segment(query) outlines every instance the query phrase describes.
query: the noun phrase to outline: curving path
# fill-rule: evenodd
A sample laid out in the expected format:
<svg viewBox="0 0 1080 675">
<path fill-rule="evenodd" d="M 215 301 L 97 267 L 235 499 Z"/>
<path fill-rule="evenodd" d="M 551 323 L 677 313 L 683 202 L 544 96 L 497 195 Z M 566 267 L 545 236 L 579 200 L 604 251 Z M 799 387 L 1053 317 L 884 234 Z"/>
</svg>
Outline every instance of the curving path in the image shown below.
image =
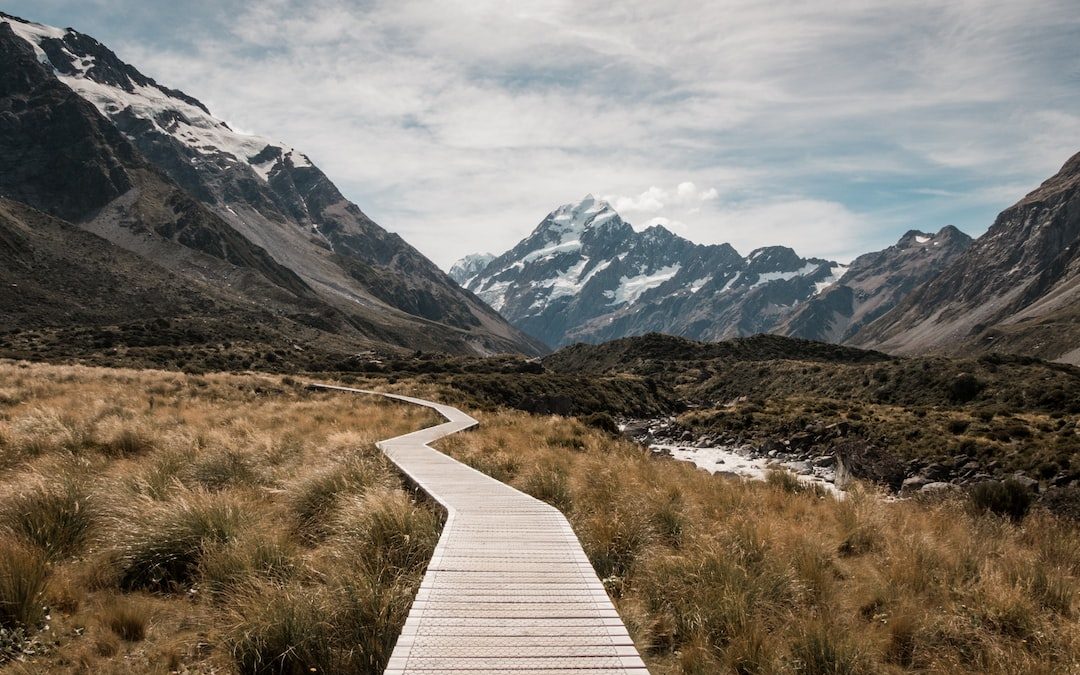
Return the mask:
<svg viewBox="0 0 1080 675">
<path fill-rule="evenodd" d="M 626 630 L 565 517 L 556 509 L 430 448 L 427 444 L 476 425 L 477 421 L 453 407 L 404 396 L 318 384 L 319 388 L 378 395 L 432 408 L 448 419 L 446 423 L 380 442 L 376 445 L 413 481 L 447 510 L 444 528 L 385 672 L 389 675 L 491 673 L 591 675 L 622 673 L 647 675 L 647 671 Z"/>
</svg>

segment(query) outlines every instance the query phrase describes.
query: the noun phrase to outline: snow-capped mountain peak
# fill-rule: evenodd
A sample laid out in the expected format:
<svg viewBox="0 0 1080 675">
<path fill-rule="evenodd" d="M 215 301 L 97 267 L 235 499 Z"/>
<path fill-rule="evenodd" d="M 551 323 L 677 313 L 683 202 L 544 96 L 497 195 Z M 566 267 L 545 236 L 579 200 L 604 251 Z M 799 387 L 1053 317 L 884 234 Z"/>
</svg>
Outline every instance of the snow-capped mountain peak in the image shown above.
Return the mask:
<svg viewBox="0 0 1080 675">
<path fill-rule="evenodd" d="M 836 262 L 800 258 L 791 248 L 763 247 L 744 260 L 730 245 L 699 246 L 656 224 L 638 233 L 605 201 L 588 194 L 583 200 L 555 208 L 519 245 L 493 260 L 464 284 L 517 326 L 555 347 L 579 339 L 592 341 L 653 330 L 710 338 L 767 329 L 776 320 L 843 274 Z M 727 325 L 702 319 L 723 312 L 732 316 Z"/>
<path fill-rule="evenodd" d="M 257 177 L 266 182 L 287 159 L 295 169 L 312 165 L 306 157 L 289 146 L 255 135 L 239 133 L 211 114 L 201 102 L 180 92 L 163 86 L 122 61 L 110 50 L 96 40 L 71 29 L 62 29 L 35 23 L 7 15 L 2 15 L 16 34 L 32 46 L 39 61 L 53 69 L 58 79 L 96 107 L 123 131 L 135 125 L 169 136 L 199 154 L 223 164 L 243 163 L 249 166 Z"/>
<path fill-rule="evenodd" d="M 570 241 L 584 233 L 588 229 L 592 228 L 619 218 L 614 209 L 605 201 L 588 194 L 581 201 L 565 204 L 552 211 L 533 233 L 558 233 L 558 239 L 562 242 Z"/>
</svg>

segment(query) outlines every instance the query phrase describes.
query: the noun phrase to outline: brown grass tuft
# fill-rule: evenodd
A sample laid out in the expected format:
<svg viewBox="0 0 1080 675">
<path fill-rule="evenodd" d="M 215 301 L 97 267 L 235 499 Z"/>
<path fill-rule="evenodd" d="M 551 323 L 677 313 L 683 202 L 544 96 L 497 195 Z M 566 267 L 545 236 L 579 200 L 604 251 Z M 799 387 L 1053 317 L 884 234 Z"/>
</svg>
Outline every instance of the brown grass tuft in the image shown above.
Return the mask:
<svg viewBox="0 0 1080 675">
<path fill-rule="evenodd" d="M 0 536 L 0 628 L 9 630 L 19 628 L 34 629 L 44 618 L 43 598 L 48 574 L 46 559 L 42 553 L 12 538 Z"/>
<path fill-rule="evenodd" d="M 145 639 L 151 618 L 151 612 L 149 606 L 136 597 L 114 598 L 100 610 L 99 618 L 103 624 L 119 638 L 127 642 L 139 642 Z"/>
</svg>

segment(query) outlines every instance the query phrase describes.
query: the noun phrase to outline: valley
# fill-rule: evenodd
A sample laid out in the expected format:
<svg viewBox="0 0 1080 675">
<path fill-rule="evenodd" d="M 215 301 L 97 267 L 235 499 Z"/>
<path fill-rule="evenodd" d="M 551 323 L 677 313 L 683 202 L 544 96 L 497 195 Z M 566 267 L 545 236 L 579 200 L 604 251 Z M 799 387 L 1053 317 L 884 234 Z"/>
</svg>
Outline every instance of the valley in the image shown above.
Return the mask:
<svg viewBox="0 0 1080 675">
<path fill-rule="evenodd" d="M 378 2 L 126 8 L 70 4 L 76 19 L 107 12 L 111 48 L 86 33 L 0 14 L 0 673 L 288 675 L 446 673 L 840 675 L 1079 673 L 1080 661 L 1080 153 L 1036 187 L 1050 155 L 1078 147 L 1068 96 L 1009 92 L 1033 73 L 1008 71 L 1009 57 L 1024 62 L 1069 29 L 1034 6 L 1003 16 L 990 7 L 898 23 L 904 8 L 828 8 L 853 18 L 840 33 L 787 7 L 764 23 L 730 3 L 684 12 L 673 5 L 545 8 L 390 6 Z M 711 81 L 679 61 L 730 41 L 739 53 L 704 58 L 731 70 Z M 314 146 L 305 151 L 232 124 L 237 111 Z M 922 114 L 949 132 L 943 151 L 907 124 Z M 1013 202 L 976 238 L 971 214 Z M 838 66 L 886 44 L 857 77 Z M 845 50 L 816 61 L 803 51 L 818 39 Z M 853 96 L 872 71 L 888 72 L 888 86 Z M 896 25 L 934 46 L 933 55 L 890 32 Z M 748 48 L 763 42 L 793 50 L 771 60 Z M 633 17 L 648 19 L 644 35 L 611 28 Z M 959 68 L 943 68 L 935 53 L 963 49 Z M 764 104 L 784 123 L 762 133 Z M 148 76 L 169 72 L 190 94 Z M 668 20 L 680 24 L 678 41 L 664 40 Z M 976 60 L 1003 72 L 976 78 Z M 62 2 L 30 9 L 55 18 Z"/>
</svg>

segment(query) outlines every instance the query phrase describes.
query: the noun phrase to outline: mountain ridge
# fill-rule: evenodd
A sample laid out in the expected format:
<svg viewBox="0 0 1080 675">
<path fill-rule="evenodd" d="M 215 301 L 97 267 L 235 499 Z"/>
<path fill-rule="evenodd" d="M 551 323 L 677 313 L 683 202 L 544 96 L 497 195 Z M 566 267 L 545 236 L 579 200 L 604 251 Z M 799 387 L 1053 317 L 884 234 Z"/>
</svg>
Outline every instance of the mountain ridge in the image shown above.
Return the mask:
<svg viewBox="0 0 1080 675">
<path fill-rule="evenodd" d="M 236 133 L 193 97 L 155 82 L 124 62 L 98 41 L 72 30 L 56 29 L 3 14 L 5 73 L 10 103 L 1 133 L 10 157 L 35 156 L 38 161 L 9 163 L 0 179 L 0 193 L 75 223 L 142 255 L 170 259 L 174 271 L 201 274 L 189 251 L 198 250 L 226 263 L 218 277 L 231 276 L 230 268 L 252 269 L 301 305 L 313 303 L 332 316 L 346 333 L 360 332 L 402 348 L 433 347 L 460 353 L 543 353 L 547 347 L 516 330 L 471 294 L 465 292 L 403 239 L 380 228 L 347 199 L 307 157 L 284 144 Z M 69 170 L 81 162 L 95 170 L 81 171 L 79 180 L 51 165 L 67 157 Z M 66 128 L 51 123 L 52 105 L 67 111 Z M 51 92 L 49 100 L 34 99 L 33 86 Z M 30 100 L 37 102 L 36 116 L 26 117 Z M 180 245 L 171 248 L 154 236 Z"/>
<path fill-rule="evenodd" d="M 795 311 L 778 329 L 781 334 L 840 343 L 846 343 L 863 328 L 893 308 L 915 287 L 935 276 L 971 245 L 973 239 L 950 224 L 933 233 L 910 229 L 893 245 L 881 250 L 860 255 L 851 262 L 838 280 Z"/>
<path fill-rule="evenodd" d="M 467 280 L 465 285 L 517 326 L 556 347 L 578 341 L 594 342 L 651 332 L 666 332 L 698 339 L 717 339 L 768 331 L 798 304 L 812 297 L 842 273 L 840 264 L 817 258 L 803 258 L 787 246 L 762 247 L 743 257 L 729 244 L 702 245 L 691 242 L 656 224 L 638 232 L 607 203 L 590 194 L 581 200 L 563 205 L 550 212 L 528 236 Z M 709 318 L 726 312 L 726 323 Z"/>
<path fill-rule="evenodd" d="M 929 350 L 951 353 L 980 353 L 996 351 L 1009 351 L 1080 364 L 1080 281 L 1080 152 L 1067 159 L 1060 171 L 998 215 L 990 229 L 939 275 L 914 289 L 901 304 L 854 336 L 853 345 L 871 345 L 901 354 Z"/>
</svg>

